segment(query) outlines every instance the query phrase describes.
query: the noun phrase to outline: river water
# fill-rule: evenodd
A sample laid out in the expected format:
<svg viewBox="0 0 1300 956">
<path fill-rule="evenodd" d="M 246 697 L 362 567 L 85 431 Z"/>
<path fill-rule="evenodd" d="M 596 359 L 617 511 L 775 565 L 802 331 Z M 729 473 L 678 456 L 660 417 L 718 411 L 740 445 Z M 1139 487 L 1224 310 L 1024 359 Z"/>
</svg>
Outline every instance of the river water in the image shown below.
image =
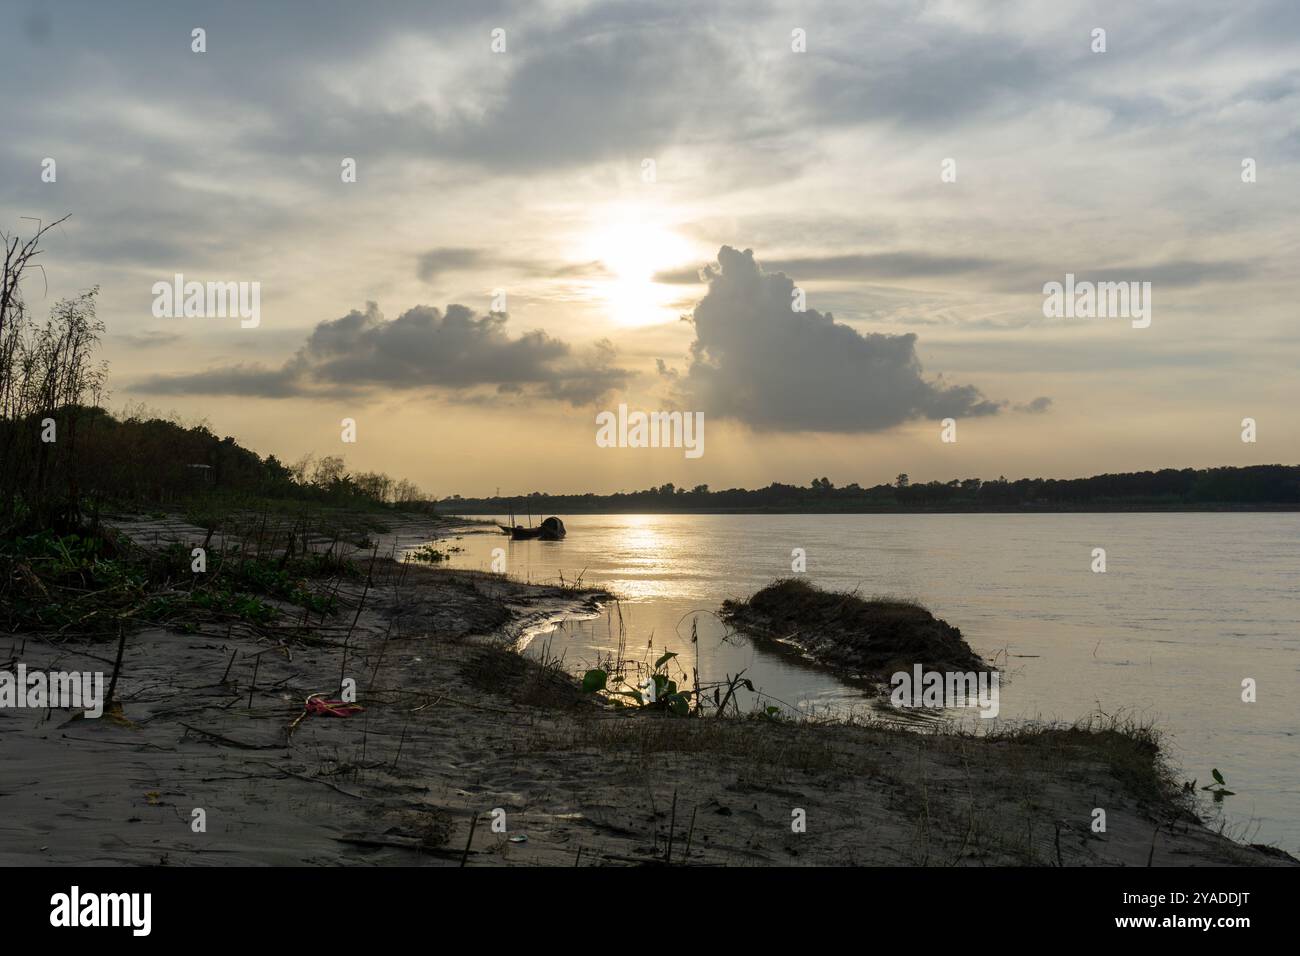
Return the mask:
<svg viewBox="0 0 1300 956">
<path fill-rule="evenodd" d="M 867 697 L 826 673 L 731 635 L 713 615 L 724 598 L 746 596 L 774 579 L 791 575 L 793 548 L 805 550 L 808 579 L 823 587 L 914 598 L 960 630 L 974 649 L 1003 672 L 998 719 L 983 721 L 967 710 L 955 715 L 965 723 L 986 725 L 1031 719 L 1071 722 L 1099 712 L 1156 721 L 1181 775 L 1206 784 L 1217 767 L 1235 793 L 1220 805 L 1230 835 L 1253 842 L 1270 842 L 1300 856 L 1300 620 L 1296 591 L 1300 576 L 1300 514 L 835 515 L 565 515 L 568 537 L 562 542 L 512 542 L 499 534 L 468 534 L 456 541 L 451 566 L 489 570 L 498 547 L 512 576 L 536 582 L 581 581 L 613 591 L 621 600 L 597 620 L 567 623 L 530 643 L 529 653 L 559 656 L 577 673 L 621 652 L 625 658 L 651 661 L 671 649 L 689 672 L 698 662 L 702 681 L 717 680 L 744 670 L 764 699 L 744 703 L 785 706 L 808 713 L 867 709 Z M 1257 682 L 1257 703 L 1242 702 L 1242 680 Z M 1093 548 L 1106 549 L 1106 572 L 1094 573 Z M 689 640 L 694 621 L 700 640 Z"/>
</svg>

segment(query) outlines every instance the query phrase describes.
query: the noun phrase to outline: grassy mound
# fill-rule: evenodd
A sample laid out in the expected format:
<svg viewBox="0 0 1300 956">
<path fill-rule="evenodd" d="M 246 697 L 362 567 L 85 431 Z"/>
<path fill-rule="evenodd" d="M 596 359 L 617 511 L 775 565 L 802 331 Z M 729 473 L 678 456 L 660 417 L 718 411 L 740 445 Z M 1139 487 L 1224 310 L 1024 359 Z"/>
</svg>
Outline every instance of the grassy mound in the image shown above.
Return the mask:
<svg viewBox="0 0 1300 956">
<path fill-rule="evenodd" d="M 983 671 L 989 667 L 964 640 L 959 629 L 936 617 L 918 603 L 893 599 L 864 599 L 853 593 L 824 591 L 798 577 L 775 581 L 743 601 L 725 601 L 721 613 L 726 622 L 751 636 L 779 640 L 797 646 L 805 655 L 831 668 L 882 681 L 895 671 L 908 670 L 920 663 L 926 671 Z"/>
</svg>

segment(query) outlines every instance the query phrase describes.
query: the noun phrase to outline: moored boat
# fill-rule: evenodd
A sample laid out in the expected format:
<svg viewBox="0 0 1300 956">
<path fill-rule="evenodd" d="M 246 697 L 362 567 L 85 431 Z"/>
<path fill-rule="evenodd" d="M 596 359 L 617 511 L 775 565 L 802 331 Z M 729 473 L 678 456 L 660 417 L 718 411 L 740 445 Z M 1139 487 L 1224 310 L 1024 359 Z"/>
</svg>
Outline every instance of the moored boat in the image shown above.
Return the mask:
<svg viewBox="0 0 1300 956">
<path fill-rule="evenodd" d="M 542 521 L 538 527 L 527 528 L 521 525 L 512 526 L 497 524 L 504 534 L 508 534 L 512 540 L 528 540 L 532 539 L 554 541 L 563 539 L 568 534 L 562 521 L 558 517 L 552 516 Z"/>
</svg>

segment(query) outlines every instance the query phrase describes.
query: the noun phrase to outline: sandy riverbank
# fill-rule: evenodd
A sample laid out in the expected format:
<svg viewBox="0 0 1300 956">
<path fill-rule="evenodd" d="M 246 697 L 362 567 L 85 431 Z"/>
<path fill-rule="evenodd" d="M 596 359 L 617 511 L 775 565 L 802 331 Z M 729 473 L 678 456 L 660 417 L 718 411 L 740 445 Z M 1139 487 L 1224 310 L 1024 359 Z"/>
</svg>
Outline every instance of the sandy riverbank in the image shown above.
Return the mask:
<svg viewBox="0 0 1300 956">
<path fill-rule="evenodd" d="M 231 633 L 140 631 L 128 640 L 119 686 L 122 715 L 86 721 L 65 712 L 0 711 L 0 864 L 459 864 L 476 816 L 468 864 L 580 865 L 663 861 L 671 841 L 673 863 L 728 865 L 1148 865 L 1266 865 L 1288 861 L 1234 843 L 1179 810 L 1152 786 L 1151 754 L 1122 734 L 1050 731 L 990 739 L 859 726 L 798 725 L 756 720 L 679 719 L 610 711 L 583 694 L 562 670 L 525 660 L 511 649 L 520 628 L 559 611 L 589 609 L 596 593 L 521 584 L 493 575 L 413 567 L 402 573 L 378 558 L 375 587 L 358 578 L 340 585 L 341 613 L 307 642 L 275 643 Z M 31 668 L 111 670 L 114 646 L 14 635 L 0 649 L 0 660 L 18 657 Z M 356 680 L 364 713 L 348 718 L 307 716 L 288 734 L 310 693 L 336 693 L 341 674 Z M 139 524 L 134 537 L 162 533 L 186 541 L 203 532 L 169 523 L 164 531 Z M 1107 832 L 1090 831 L 1095 808 L 1106 810 Z M 493 831 L 493 809 L 504 810 L 505 833 Z M 192 828 L 196 807 L 206 814 L 206 833 Z M 807 831 L 792 832 L 792 818 L 802 810 Z"/>
</svg>

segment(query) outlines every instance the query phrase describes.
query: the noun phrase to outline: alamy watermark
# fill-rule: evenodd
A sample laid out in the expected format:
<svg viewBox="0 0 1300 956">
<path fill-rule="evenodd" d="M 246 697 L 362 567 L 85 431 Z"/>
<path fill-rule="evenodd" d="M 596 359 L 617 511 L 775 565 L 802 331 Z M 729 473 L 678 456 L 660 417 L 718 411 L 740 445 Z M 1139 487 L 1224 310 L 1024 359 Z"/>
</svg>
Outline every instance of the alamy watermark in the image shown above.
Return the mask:
<svg viewBox="0 0 1300 956">
<path fill-rule="evenodd" d="M 14 673 L 0 670 L 0 709 L 81 709 L 87 718 L 97 718 L 103 715 L 103 672 L 57 672 L 29 671 L 24 663 L 18 663 Z"/>
<path fill-rule="evenodd" d="M 50 925 L 59 928 L 95 927 L 127 927 L 138 937 L 150 935 L 152 894 L 147 892 L 115 893 L 83 893 L 78 885 L 73 885 L 68 893 L 55 893 L 50 900 L 51 908 Z"/>
<path fill-rule="evenodd" d="M 1144 329 L 1150 326 L 1152 315 L 1151 281 L 1094 282 L 1086 280 L 1076 282 L 1074 273 L 1066 273 L 1065 282 L 1049 281 L 1043 285 L 1043 315 L 1048 318 L 1131 318 L 1133 328 Z"/>
<path fill-rule="evenodd" d="M 596 445 L 602 448 L 682 448 L 687 459 L 699 459 L 704 453 L 704 412 L 660 411 L 651 412 L 637 411 L 629 412 L 626 404 L 620 404 L 617 411 L 600 411 L 596 417 Z"/>
<path fill-rule="evenodd" d="M 153 284 L 151 291 L 154 296 L 151 313 L 157 318 L 202 317 L 238 317 L 242 328 L 256 328 L 260 323 L 260 281 L 210 282 L 186 281 L 182 273 L 176 273 L 172 282 L 160 281 Z"/>
<path fill-rule="evenodd" d="M 1000 709 L 1000 676 L 999 671 L 957 672 L 926 671 L 918 662 L 911 673 L 905 671 L 895 672 L 889 681 L 893 688 L 890 698 L 891 704 L 896 707 L 946 708 L 979 707 L 981 718 L 996 718 Z"/>
</svg>

